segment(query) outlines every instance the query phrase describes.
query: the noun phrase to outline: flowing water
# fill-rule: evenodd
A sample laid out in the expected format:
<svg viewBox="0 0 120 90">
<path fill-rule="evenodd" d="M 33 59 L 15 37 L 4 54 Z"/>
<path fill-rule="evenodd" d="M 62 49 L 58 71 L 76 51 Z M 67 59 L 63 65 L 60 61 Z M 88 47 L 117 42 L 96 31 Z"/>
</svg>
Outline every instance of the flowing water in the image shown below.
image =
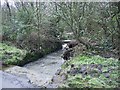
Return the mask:
<svg viewBox="0 0 120 90">
<path fill-rule="evenodd" d="M 59 51 L 52 53 L 42 58 L 41 58 L 38 60 L 25 65 L 24 67 L 15 66 L 15 67 L 10 68 L 6 70 L 5 71 L 5 72 L 10 73 L 17 76 L 17 77 L 26 78 L 30 81 L 27 82 L 33 83 L 32 84 L 37 86 L 40 87 L 46 87 L 44 86 L 48 85 L 52 78 L 55 74 L 57 70 L 61 68 L 61 66 L 64 62 L 64 61 L 61 57 L 61 55 L 62 51 Z"/>
<path fill-rule="evenodd" d="M 55 52 L 51 54 L 47 55 L 47 56 L 40 59 L 38 61 L 32 62 L 24 66 L 26 68 L 32 71 L 35 71 L 37 73 L 38 81 L 39 86 L 43 86 L 47 85 L 52 78 L 55 74 L 58 69 L 60 69 L 60 68 L 64 61 L 63 60 L 60 56 L 61 56 L 61 52 L 63 51 L 57 51 L 59 52 Z"/>
</svg>

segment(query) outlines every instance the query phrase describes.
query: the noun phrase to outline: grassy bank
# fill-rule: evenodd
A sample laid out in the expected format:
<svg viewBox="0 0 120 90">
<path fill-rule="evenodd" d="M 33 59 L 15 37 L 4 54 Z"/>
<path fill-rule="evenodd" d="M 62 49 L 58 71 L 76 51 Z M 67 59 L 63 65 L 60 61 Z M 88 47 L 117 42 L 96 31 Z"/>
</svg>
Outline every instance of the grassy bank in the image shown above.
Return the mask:
<svg viewBox="0 0 120 90">
<path fill-rule="evenodd" d="M 119 61 L 115 59 L 111 58 L 109 58 L 109 59 L 98 56 L 88 56 L 81 55 L 74 57 L 74 58 L 67 62 L 63 64 L 62 69 L 63 71 L 67 73 L 68 77 L 66 81 L 65 80 L 65 85 L 62 87 L 77 88 L 83 88 L 87 87 L 94 88 L 114 88 L 118 87 L 119 83 L 119 73 L 118 75 L 119 68 L 118 70 L 119 65 Z"/>
<path fill-rule="evenodd" d="M 28 63 L 36 60 L 44 56 L 45 55 L 60 49 L 61 48 L 57 46 L 59 46 L 57 43 L 55 47 L 49 47 L 51 48 L 47 47 L 49 48 L 44 48 L 44 52 L 43 50 L 38 52 L 28 52 L 27 50 L 19 49 L 14 46 L 8 45 L 4 43 L 0 43 L 0 59 L 3 63 L 4 61 L 4 64 L 9 65 L 17 65 L 22 66 Z"/>
</svg>

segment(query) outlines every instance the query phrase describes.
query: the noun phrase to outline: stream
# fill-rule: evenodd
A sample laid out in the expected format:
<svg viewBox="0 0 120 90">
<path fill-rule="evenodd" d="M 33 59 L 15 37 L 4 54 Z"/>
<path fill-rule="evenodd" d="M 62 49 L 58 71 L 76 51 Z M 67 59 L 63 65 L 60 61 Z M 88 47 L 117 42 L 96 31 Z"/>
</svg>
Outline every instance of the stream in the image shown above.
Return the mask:
<svg viewBox="0 0 120 90">
<path fill-rule="evenodd" d="M 51 80 L 57 71 L 57 70 L 61 68 L 61 66 L 64 62 L 65 61 L 61 58 L 62 50 L 58 51 L 57 51 L 48 55 L 44 57 L 39 59 L 36 61 L 29 63 L 22 67 L 17 66 L 11 67 L 5 70 L 2 75 L 2 85 L 3 83 L 2 87 L 5 88 L 13 88 L 11 87 L 18 88 L 23 88 L 27 87 L 26 88 L 34 87 L 38 88 L 36 87 L 44 87 L 48 85 L 51 81 Z M 20 84 L 19 85 L 15 83 L 17 83 L 20 82 Z M 11 85 L 8 86 L 8 84 L 9 84 Z M 7 83 L 7 86 L 6 84 L 4 83 Z"/>
</svg>

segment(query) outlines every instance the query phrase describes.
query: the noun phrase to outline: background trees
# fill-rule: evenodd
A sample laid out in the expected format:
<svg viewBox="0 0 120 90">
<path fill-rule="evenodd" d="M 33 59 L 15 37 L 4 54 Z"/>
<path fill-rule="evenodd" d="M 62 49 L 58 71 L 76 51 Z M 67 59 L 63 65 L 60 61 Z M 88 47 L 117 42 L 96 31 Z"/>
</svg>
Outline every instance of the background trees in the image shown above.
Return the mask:
<svg viewBox="0 0 120 90">
<path fill-rule="evenodd" d="M 14 5 L 10 5 L 10 3 L 6 0 L 5 4 L 3 5 L 2 6 L 2 16 L 3 36 L 3 41 L 9 41 L 13 43 L 17 46 L 23 48 L 30 49 L 30 50 L 34 48 L 35 49 L 39 51 L 41 49 L 38 47 L 44 47 L 44 44 L 40 42 L 44 42 L 46 40 L 52 40 L 54 41 L 62 39 L 77 39 L 80 43 L 84 44 L 87 48 L 93 47 L 90 42 L 93 42 L 101 47 L 105 50 L 118 47 L 119 43 L 119 25 L 119 2 L 114 3 L 106 2 L 50 2 L 24 2 L 22 1 L 18 2 L 14 2 Z M 69 32 L 72 36 L 67 35 Z"/>
<path fill-rule="evenodd" d="M 9 2 L 6 1 L 4 5 L 2 7 L 2 16 L 3 34 L 3 41 L 9 41 L 13 43 L 15 45 L 20 48 L 24 48 L 33 51 L 39 51 L 41 47 L 42 48 L 45 48 L 45 39 L 47 40 L 46 42 L 53 41 L 51 42 L 57 41 L 57 38 L 55 38 L 57 34 L 57 32 L 53 33 L 55 34 L 53 36 L 52 33 L 49 33 L 50 27 L 53 27 L 51 26 L 50 26 L 52 18 L 50 19 L 49 19 L 52 12 L 49 9 L 50 4 L 46 3 L 36 2 L 24 2 L 22 1 L 18 2 L 14 2 L 14 5 L 10 5 Z M 57 46 L 51 45 L 51 47 L 55 47 Z"/>
<path fill-rule="evenodd" d="M 118 33 L 119 29 L 117 23 L 118 19 L 116 18 L 117 16 L 113 18 L 114 14 L 119 12 L 118 11 L 117 3 L 113 3 L 115 4 L 108 2 L 98 2 L 100 3 L 94 2 L 75 2 L 61 2 L 59 3 L 55 3 L 55 4 L 57 8 L 57 15 L 55 16 L 59 16 L 63 22 L 64 23 L 66 24 L 67 30 L 64 31 L 74 32 L 73 33 L 74 38 L 78 39 L 79 41 L 87 46 L 91 46 L 87 43 L 87 45 L 83 39 L 82 41 L 82 37 L 86 37 L 90 39 L 88 40 L 92 40 L 102 45 L 104 49 L 107 49 L 113 46 L 114 47 L 116 40 L 115 38 Z"/>
</svg>

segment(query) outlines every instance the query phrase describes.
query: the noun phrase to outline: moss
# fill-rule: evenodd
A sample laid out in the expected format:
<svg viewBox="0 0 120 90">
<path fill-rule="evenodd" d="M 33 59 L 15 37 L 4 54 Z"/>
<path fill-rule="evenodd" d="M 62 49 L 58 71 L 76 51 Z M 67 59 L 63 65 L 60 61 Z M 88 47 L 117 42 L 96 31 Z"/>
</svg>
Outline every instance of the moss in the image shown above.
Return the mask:
<svg viewBox="0 0 120 90">
<path fill-rule="evenodd" d="M 22 50 L 17 48 L 13 46 L 10 46 L 4 43 L 0 43 L 0 57 L 2 61 L 6 64 L 16 64 L 21 61 L 23 60 L 23 59 L 26 55 L 27 51 L 26 50 Z"/>
<path fill-rule="evenodd" d="M 57 42 L 53 44 L 50 44 L 48 47 L 44 45 L 45 47 L 44 46 L 43 50 L 35 52 L 32 53 L 25 50 L 19 49 L 14 46 L 11 46 L 5 43 L 0 43 L 0 60 L 2 60 L 5 64 L 10 65 L 17 65 L 22 66 L 30 62 L 37 60 L 45 55 L 58 50 L 61 49 L 61 45 L 62 47 L 61 43 Z"/>
<path fill-rule="evenodd" d="M 5 64 L 10 65 L 17 65 L 22 66 L 28 63 L 36 60 L 41 57 L 43 57 L 43 53 L 40 52 L 36 53 L 29 53 L 25 50 L 22 50 L 17 48 L 13 46 L 8 46 L 8 45 L 4 43 L 0 43 L 0 54 L 1 52 L 0 57 L 1 59 L 0 60 L 2 60 Z"/>
<path fill-rule="evenodd" d="M 82 74 L 84 73 L 79 73 L 79 71 L 73 75 L 72 76 L 69 72 L 68 75 L 68 79 L 67 79 L 65 84 L 67 84 L 64 86 L 69 86 L 71 88 L 83 88 L 87 87 L 94 88 L 114 88 L 118 87 L 119 83 L 119 76 L 118 72 L 119 62 L 117 59 L 111 58 L 105 58 L 98 56 L 91 56 L 79 55 L 70 60 L 66 62 L 62 65 L 62 69 L 65 70 L 69 71 L 71 70 L 71 66 L 73 63 L 75 67 L 73 68 L 79 68 L 78 70 L 82 67 L 86 65 L 88 65 L 87 67 L 91 65 L 91 64 L 98 65 L 102 65 L 102 69 L 101 67 L 102 73 L 96 73 L 99 75 L 95 76 L 91 76 L 91 73 L 89 73 L 86 75 Z M 94 73 L 93 71 L 92 74 Z M 88 70 L 87 68 L 86 70 Z"/>
</svg>

